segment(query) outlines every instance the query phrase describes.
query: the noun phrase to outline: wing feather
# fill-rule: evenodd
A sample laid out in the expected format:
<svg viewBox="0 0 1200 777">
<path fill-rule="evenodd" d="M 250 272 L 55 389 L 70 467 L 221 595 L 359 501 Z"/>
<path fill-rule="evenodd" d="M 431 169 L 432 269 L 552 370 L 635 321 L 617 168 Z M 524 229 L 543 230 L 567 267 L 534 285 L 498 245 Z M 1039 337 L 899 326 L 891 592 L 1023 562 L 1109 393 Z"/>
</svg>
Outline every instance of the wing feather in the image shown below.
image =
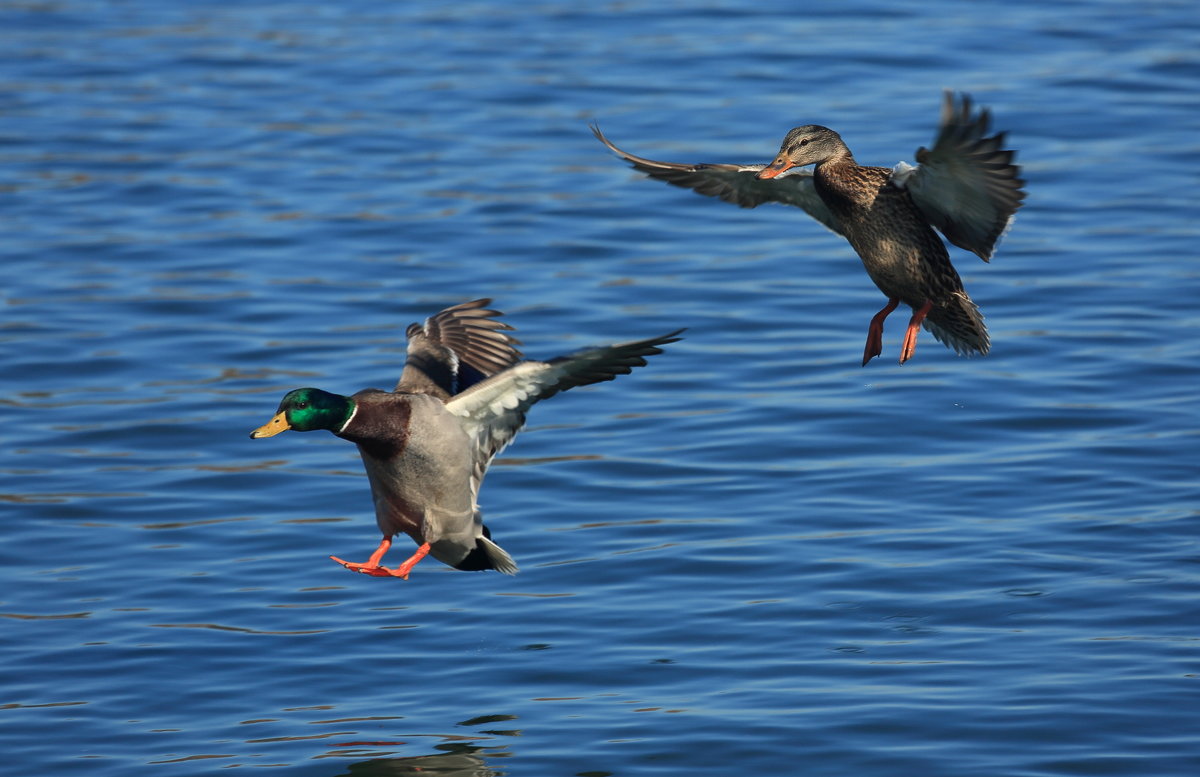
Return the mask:
<svg viewBox="0 0 1200 777">
<path fill-rule="evenodd" d="M 446 399 L 518 362 L 523 355 L 515 346 L 521 342 L 508 333 L 513 327 L 496 319 L 501 313 L 486 307 L 492 300 L 483 298 L 450 307 L 430 317 L 422 324 L 411 324 L 406 331 L 408 339 L 407 362 L 394 390 L 411 393 L 427 393 Z"/>
<path fill-rule="evenodd" d="M 529 408 L 537 402 L 575 387 L 611 380 L 647 363 L 645 358 L 662 352 L 661 346 L 680 340 L 681 329 L 655 338 L 591 348 L 547 361 L 523 361 L 478 383 L 449 400 L 445 409 L 460 418 L 477 453 L 473 484 L 476 493 L 491 460 L 508 445 L 524 425 Z"/>
<path fill-rule="evenodd" d="M 1025 196 L 1019 167 L 1014 163 L 1015 151 L 1003 149 L 1006 135 L 1002 132 L 989 136 L 990 114 L 985 108 L 973 113 L 971 97 L 947 91 L 944 98 L 939 131 L 932 149 L 919 148 L 915 156 L 919 165 L 916 169 L 903 164 L 897 166 L 892 181 L 908 190 L 925 217 L 955 245 L 979 255 L 985 262 L 991 259 L 997 241 L 1007 229 Z"/>
<path fill-rule="evenodd" d="M 594 123 L 591 128 L 598 140 L 637 170 L 653 178 L 709 196 L 713 196 L 744 208 L 753 208 L 767 202 L 776 202 L 801 208 L 820 223 L 835 233 L 842 234 L 836 219 L 815 190 L 811 170 L 794 168 L 772 179 L 760 180 L 756 175 L 766 164 L 683 164 L 657 161 L 627 153 L 613 144 Z"/>
</svg>

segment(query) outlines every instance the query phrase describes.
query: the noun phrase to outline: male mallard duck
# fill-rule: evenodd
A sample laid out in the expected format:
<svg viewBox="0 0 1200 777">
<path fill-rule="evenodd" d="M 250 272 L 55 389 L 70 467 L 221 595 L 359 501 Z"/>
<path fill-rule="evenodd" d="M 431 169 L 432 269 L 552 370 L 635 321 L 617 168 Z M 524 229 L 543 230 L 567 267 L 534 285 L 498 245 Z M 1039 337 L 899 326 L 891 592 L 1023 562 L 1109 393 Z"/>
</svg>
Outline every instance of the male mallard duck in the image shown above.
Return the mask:
<svg viewBox="0 0 1200 777">
<path fill-rule="evenodd" d="M 409 325 L 406 365 L 393 392 L 367 388 L 347 397 L 312 388 L 295 389 L 284 396 L 273 419 L 249 434 L 253 438 L 271 437 L 285 430 L 308 431 L 324 429 L 357 444 L 366 470 L 383 539 L 366 563 L 352 563 L 330 556 L 348 569 L 374 576 L 393 576 L 406 579 L 414 565 L 427 554 L 457 569 L 469 571 L 493 569 L 512 575 L 518 570 L 510 555 L 491 540 L 475 500 L 491 459 L 509 443 L 524 424 L 526 411 L 537 401 L 575 387 L 610 380 L 646 363 L 645 356 L 661 353 L 659 346 L 678 341 L 680 330 L 655 338 L 587 349 L 546 361 L 522 360 L 517 340 L 504 332 L 513 328 L 494 319 L 502 313 L 485 308 L 490 299 L 479 299 L 445 309 L 420 324 Z M 420 547 L 395 570 L 380 565 L 394 534 L 407 533 Z"/>
<path fill-rule="evenodd" d="M 1025 196 L 1012 150 L 1003 150 L 1004 132 L 988 137 L 990 117 L 986 108 L 973 115 L 969 96 L 945 93 L 940 129 L 932 150 L 917 149 L 917 168 L 902 162 L 893 168 L 859 166 L 838 133 L 820 125 L 806 125 L 789 130 L 774 161 L 767 165 L 701 164 L 691 165 L 660 162 L 635 156 L 616 147 L 593 125 L 597 138 L 636 169 L 658 179 L 749 208 L 771 201 L 798 206 L 831 230 L 848 238 L 877 287 L 888 297 L 888 304 L 871 320 L 862 365 L 881 353 L 884 318 L 902 302 L 914 309 L 899 357 L 901 365 L 912 356 L 921 323 L 938 339 L 961 354 L 988 353 L 990 343 L 980 312 L 965 291 L 943 244 L 931 227 L 936 227 L 952 243 L 988 260 Z M 813 164 L 811 172 L 798 169 Z"/>
</svg>

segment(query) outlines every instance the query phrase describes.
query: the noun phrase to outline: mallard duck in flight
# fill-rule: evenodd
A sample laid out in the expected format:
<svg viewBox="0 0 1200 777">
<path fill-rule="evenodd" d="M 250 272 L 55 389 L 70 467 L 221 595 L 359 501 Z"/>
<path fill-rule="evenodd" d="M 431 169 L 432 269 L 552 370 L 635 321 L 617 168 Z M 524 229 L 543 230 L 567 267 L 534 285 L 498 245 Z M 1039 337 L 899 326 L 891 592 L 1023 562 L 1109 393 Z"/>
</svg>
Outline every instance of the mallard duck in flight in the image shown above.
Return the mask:
<svg viewBox="0 0 1200 777">
<path fill-rule="evenodd" d="M 767 201 L 797 206 L 831 230 L 845 237 L 860 257 L 869 276 L 889 300 L 870 322 L 862 365 L 882 352 L 883 319 L 902 302 L 914 309 L 900 352 L 901 365 L 912 356 L 921 324 L 959 354 L 988 353 L 991 342 L 977 307 L 967 294 L 935 227 L 952 243 L 989 261 L 998 238 L 1005 232 L 1025 196 L 1019 167 L 1012 163 L 1016 152 L 1004 149 L 1004 132 L 989 136 L 990 115 L 986 109 L 973 112 L 971 98 L 946 91 L 939 130 L 932 149 L 918 148 L 915 167 L 902 162 L 894 168 L 860 166 L 837 132 L 815 124 L 789 130 L 775 159 L 769 164 L 677 164 L 641 158 L 618 148 L 593 124 L 594 135 L 612 151 L 649 176 L 751 209 Z"/>
<path fill-rule="evenodd" d="M 590 348 L 546 361 L 523 360 L 510 326 L 495 319 L 502 314 L 487 308 L 490 299 L 479 299 L 447 308 L 419 324 L 409 325 L 406 365 L 394 390 L 365 389 L 347 397 L 314 388 L 295 389 L 284 396 L 273 419 L 249 434 L 253 438 L 270 437 L 287 430 L 303 431 L 326 430 L 357 444 L 369 480 L 382 541 L 366 563 L 352 563 L 330 556 L 348 569 L 368 575 L 407 578 L 414 565 L 427 554 L 457 569 L 469 571 L 494 569 L 512 575 L 518 568 L 508 553 L 491 540 L 475 499 L 490 461 L 516 436 L 531 405 L 567 389 L 610 380 L 646 363 L 645 357 L 662 352 L 660 346 L 678 341 L 681 330 L 645 340 Z M 415 553 L 394 570 L 380 564 L 398 533 L 406 533 L 419 545 Z"/>
</svg>

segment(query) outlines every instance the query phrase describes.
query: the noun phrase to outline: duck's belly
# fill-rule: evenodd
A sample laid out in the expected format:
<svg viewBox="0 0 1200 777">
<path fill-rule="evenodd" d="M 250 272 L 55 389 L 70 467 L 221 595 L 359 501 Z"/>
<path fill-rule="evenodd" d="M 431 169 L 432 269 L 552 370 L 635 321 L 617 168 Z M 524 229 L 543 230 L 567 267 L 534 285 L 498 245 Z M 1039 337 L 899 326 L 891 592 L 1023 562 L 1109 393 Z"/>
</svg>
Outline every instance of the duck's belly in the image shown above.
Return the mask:
<svg viewBox="0 0 1200 777">
<path fill-rule="evenodd" d="M 473 465 L 467 436 L 447 412 L 441 422 L 411 426 L 408 442 L 398 455 L 382 459 L 369 455 L 360 449 L 373 496 L 378 527 L 386 535 L 405 532 L 419 542 L 436 540 L 444 531 L 469 527 L 474 523 L 474 496 L 471 485 Z"/>
<path fill-rule="evenodd" d="M 880 179 L 877 188 L 866 186 L 851 191 L 855 196 L 835 197 L 836 191 L 825 199 L 836 215 L 846 237 L 862 261 L 869 277 L 888 298 L 898 298 L 909 305 L 919 307 L 929 295 L 929 267 L 948 262 L 945 247 L 905 192 L 885 182 L 890 172 L 880 168 L 864 168 Z"/>
<path fill-rule="evenodd" d="M 871 230 L 864 234 L 859 234 L 852 231 L 848 234 L 849 242 L 859 256 L 868 275 L 879 289 L 890 298 L 898 298 L 907 304 L 917 306 L 922 304 L 927 295 L 923 271 L 923 252 L 926 247 L 901 238 L 896 238 Z"/>
</svg>

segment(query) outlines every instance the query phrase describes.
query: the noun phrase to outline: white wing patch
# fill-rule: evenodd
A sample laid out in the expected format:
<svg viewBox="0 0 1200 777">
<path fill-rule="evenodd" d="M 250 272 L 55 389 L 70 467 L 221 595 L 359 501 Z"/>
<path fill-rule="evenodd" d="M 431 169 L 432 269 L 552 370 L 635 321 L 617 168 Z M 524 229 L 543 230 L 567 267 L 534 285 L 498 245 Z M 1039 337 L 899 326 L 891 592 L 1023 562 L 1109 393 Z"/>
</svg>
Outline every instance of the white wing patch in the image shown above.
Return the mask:
<svg viewBox="0 0 1200 777">
<path fill-rule="evenodd" d="M 902 189 L 907 188 L 908 183 L 913 174 L 917 171 L 917 167 L 904 161 L 900 161 L 893 167 L 890 179 L 896 186 Z"/>
<path fill-rule="evenodd" d="M 475 469 L 473 479 L 474 490 L 477 494 L 484 475 L 492 459 L 508 445 L 524 425 L 527 410 L 539 399 L 543 389 L 557 382 L 558 376 L 552 365 L 537 361 L 525 361 L 483 381 L 449 400 L 445 405 L 446 410 L 460 419 L 476 454 Z"/>
<path fill-rule="evenodd" d="M 572 388 L 610 380 L 646 364 L 646 356 L 662 353 L 660 346 L 678 341 L 681 329 L 659 337 L 586 349 L 548 361 L 523 361 L 474 385 L 446 402 L 445 409 L 459 418 L 474 447 L 475 461 L 475 484 L 477 489 L 490 462 L 515 436 L 524 424 L 527 411 L 536 402 Z"/>
</svg>

